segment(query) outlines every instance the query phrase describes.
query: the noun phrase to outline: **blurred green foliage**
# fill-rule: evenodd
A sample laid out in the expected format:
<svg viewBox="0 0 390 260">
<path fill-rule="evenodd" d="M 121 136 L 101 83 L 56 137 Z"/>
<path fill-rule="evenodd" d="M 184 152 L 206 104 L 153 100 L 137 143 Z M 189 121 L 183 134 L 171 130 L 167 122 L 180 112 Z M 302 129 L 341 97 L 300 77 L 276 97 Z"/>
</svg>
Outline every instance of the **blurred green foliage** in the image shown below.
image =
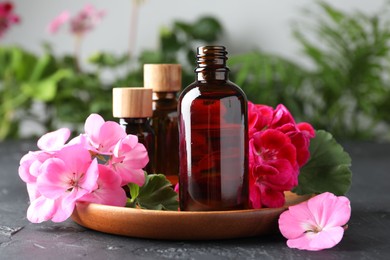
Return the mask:
<svg viewBox="0 0 390 260">
<path fill-rule="evenodd" d="M 242 86 L 252 101 L 256 103 L 262 103 L 274 106 L 279 103 L 284 103 L 298 120 L 309 122 L 318 129 L 325 129 L 338 138 L 347 139 L 365 139 L 390 140 L 389 130 L 390 120 L 390 83 L 389 79 L 390 51 L 390 31 L 389 6 L 385 6 L 378 14 L 369 15 L 356 11 L 352 13 L 343 12 L 323 2 L 317 2 L 318 11 L 306 10 L 305 16 L 307 21 L 297 23 L 293 30 L 295 37 L 302 47 L 303 55 L 310 63 L 309 68 L 295 63 L 282 58 L 256 51 L 250 53 L 239 55 L 231 59 L 231 66 L 236 82 Z"/>
<path fill-rule="evenodd" d="M 231 79 L 243 88 L 251 102 L 266 104 L 272 106 L 282 103 L 289 109 L 297 120 L 311 122 L 315 128 L 330 131 L 336 138 L 363 139 L 390 139 L 388 132 L 390 121 L 390 94 L 389 67 L 390 23 L 388 8 L 383 8 L 379 14 L 369 15 L 359 12 L 345 13 L 323 2 L 317 2 L 316 8 L 312 8 L 305 13 L 306 21 L 299 22 L 293 29 L 294 36 L 302 48 L 303 56 L 311 65 L 304 66 L 288 59 L 257 50 L 246 53 L 230 56 L 228 64 L 231 69 Z M 51 131 L 62 125 L 68 126 L 75 130 L 81 127 L 86 117 L 91 113 L 99 113 L 106 119 L 112 119 L 111 107 L 112 87 L 131 86 L 143 86 L 143 63 L 180 63 L 183 67 L 183 87 L 194 80 L 195 54 L 196 46 L 217 43 L 223 33 L 223 27 L 217 19 L 207 16 L 192 22 L 176 21 L 169 27 L 160 29 L 158 49 L 144 50 L 137 58 L 103 52 L 95 53 L 87 60 L 92 68 L 87 71 L 81 71 L 75 66 L 76 62 L 72 56 L 55 57 L 49 45 L 45 47 L 45 54 L 38 56 L 18 47 L 0 47 L 0 140 L 19 137 L 20 130 L 22 123 L 28 120 L 37 123 L 46 131 Z M 110 75 L 109 80 L 102 78 L 103 73 Z M 41 109 L 35 108 L 38 103 Z"/>
</svg>

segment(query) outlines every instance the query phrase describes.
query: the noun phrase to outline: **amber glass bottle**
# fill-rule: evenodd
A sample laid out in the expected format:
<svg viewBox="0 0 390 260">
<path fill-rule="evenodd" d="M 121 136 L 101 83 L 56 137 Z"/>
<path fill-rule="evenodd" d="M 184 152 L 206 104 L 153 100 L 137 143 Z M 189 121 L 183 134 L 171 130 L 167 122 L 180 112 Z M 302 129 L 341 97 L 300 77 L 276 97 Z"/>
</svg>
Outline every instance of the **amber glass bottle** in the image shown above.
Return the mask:
<svg viewBox="0 0 390 260">
<path fill-rule="evenodd" d="M 113 88 L 113 116 L 119 119 L 120 124 L 125 130 L 127 134 L 137 135 L 140 143 L 143 143 L 148 152 L 149 162 L 144 169 L 148 173 L 155 173 L 155 157 L 154 153 L 155 147 L 155 135 L 150 123 L 149 119 L 152 115 L 152 89 L 137 87 L 130 88 Z"/>
<path fill-rule="evenodd" d="M 157 173 L 165 174 L 167 178 L 174 185 L 178 182 L 179 160 L 178 148 L 179 150 L 177 107 L 177 94 L 181 89 L 181 66 L 178 64 L 144 64 L 144 87 L 153 89 L 153 107 L 152 126 L 155 133 L 156 140 L 155 155 L 156 156 L 155 169 Z"/>
<path fill-rule="evenodd" d="M 240 88 L 228 80 L 228 74 L 229 70 L 226 66 L 227 54 L 225 47 L 221 46 L 204 46 L 197 49 L 197 65 L 195 82 L 188 86 L 181 94 L 178 102 L 179 124 L 179 144 L 180 166 L 179 176 L 180 200 L 180 209 L 188 211 L 207 211 L 244 209 L 248 207 L 248 147 L 247 100 L 245 94 Z"/>
</svg>

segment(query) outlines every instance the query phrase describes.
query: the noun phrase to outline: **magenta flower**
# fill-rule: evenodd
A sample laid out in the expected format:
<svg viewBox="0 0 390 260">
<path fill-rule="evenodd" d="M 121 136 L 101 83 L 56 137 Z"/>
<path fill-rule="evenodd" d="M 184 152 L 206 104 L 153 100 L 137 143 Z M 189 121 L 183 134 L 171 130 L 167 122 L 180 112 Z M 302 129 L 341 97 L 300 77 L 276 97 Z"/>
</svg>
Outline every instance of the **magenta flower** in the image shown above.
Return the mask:
<svg viewBox="0 0 390 260">
<path fill-rule="evenodd" d="M 56 154 L 56 158 L 51 158 L 45 161 L 41 167 L 41 173 L 37 178 L 36 189 L 41 196 L 32 202 L 28 212 L 35 213 L 27 216 L 31 222 L 39 222 L 50 219 L 55 222 L 64 221 L 72 214 L 76 201 L 86 194 L 91 192 L 97 188 L 97 181 L 99 173 L 96 159 L 92 160 L 88 151 L 79 145 L 65 147 Z"/>
<path fill-rule="evenodd" d="M 13 13 L 13 3 L 7 1 L 5 2 L 0 3 L 0 39 L 4 35 L 7 30 L 14 24 L 18 24 L 20 21 L 20 17 L 17 15 Z"/>
<path fill-rule="evenodd" d="M 250 183 L 249 187 L 250 195 L 250 200 L 253 208 L 272 207 L 280 207 L 285 203 L 284 195 L 284 191 L 290 190 L 297 185 L 297 176 L 298 176 L 296 164 L 296 151 L 288 136 L 281 132 L 273 129 L 269 129 L 262 132 L 255 133 L 250 141 L 249 147 L 250 151 L 250 178 L 249 176 Z"/>
<path fill-rule="evenodd" d="M 316 251 L 333 247 L 341 241 L 344 233 L 344 227 L 349 220 L 351 213 L 350 201 L 346 197 L 342 196 L 338 197 L 331 193 L 326 192 L 312 198 L 307 201 L 297 205 L 288 207 L 290 208 L 281 214 L 279 220 L 279 228 L 283 236 L 287 238 L 287 244 L 290 248 L 294 248 L 306 250 Z"/>
<path fill-rule="evenodd" d="M 310 144 L 310 139 L 315 136 L 315 132 L 312 126 L 307 123 L 296 123 L 293 117 L 286 107 L 282 105 L 278 105 L 275 110 L 271 107 L 263 105 L 258 105 L 248 102 L 248 131 L 250 152 L 249 155 L 250 183 L 249 187 L 250 193 L 250 200 L 252 207 L 256 208 L 269 207 L 280 207 L 285 203 L 284 191 L 288 191 L 295 187 L 298 183 L 299 169 L 309 160 L 310 156 L 309 148 Z"/>
<path fill-rule="evenodd" d="M 252 102 L 248 102 L 248 120 L 249 138 L 251 138 L 252 137 L 254 133 L 261 131 L 269 127 L 270 124 L 273 116 L 273 108 L 268 106 L 264 105 L 253 104 Z"/>
</svg>

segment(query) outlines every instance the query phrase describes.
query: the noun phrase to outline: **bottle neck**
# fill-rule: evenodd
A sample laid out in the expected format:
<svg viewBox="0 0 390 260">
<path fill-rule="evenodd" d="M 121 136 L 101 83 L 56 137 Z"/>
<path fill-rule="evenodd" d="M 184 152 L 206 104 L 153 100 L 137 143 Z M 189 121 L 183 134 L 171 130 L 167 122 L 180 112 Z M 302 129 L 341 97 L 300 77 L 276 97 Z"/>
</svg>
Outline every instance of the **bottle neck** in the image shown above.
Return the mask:
<svg viewBox="0 0 390 260">
<path fill-rule="evenodd" d="M 164 100 L 175 100 L 177 97 L 177 92 L 173 92 L 174 91 L 170 92 L 153 92 L 153 101 Z"/>
<path fill-rule="evenodd" d="M 119 121 L 121 125 L 139 125 L 148 124 L 149 122 L 148 118 L 120 118 Z"/>
<path fill-rule="evenodd" d="M 221 80 L 224 81 L 228 80 L 228 75 L 229 69 L 226 65 L 227 53 L 224 46 L 202 46 L 197 49 L 197 66 L 195 70 L 196 78 L 197 81 L 217 81 Z"/>
</svg>

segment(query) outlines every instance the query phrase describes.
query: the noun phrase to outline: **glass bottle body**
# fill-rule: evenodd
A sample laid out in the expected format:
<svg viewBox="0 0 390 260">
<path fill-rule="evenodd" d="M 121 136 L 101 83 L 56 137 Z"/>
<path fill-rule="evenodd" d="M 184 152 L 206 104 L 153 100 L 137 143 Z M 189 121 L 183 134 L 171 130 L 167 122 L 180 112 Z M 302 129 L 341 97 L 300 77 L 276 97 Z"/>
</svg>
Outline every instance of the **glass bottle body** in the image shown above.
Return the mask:
<svg viewBox="0 0 390 260">
<path fill-rule="evenodd" d="M 177 105 L 176 92 L 155 92 L 153 95 L 153 108 L 152 125 L 156 139 L 155 153 L 156 157 L 155 169 L 157 173 L 163 173 L 174 186 L 178 182 L 179 162 L 179 145 L 178 128 Z"/>
<path fill-rule="evenodd" d="M 146 118 L 120 118 L 119 122 L 126 132 L 128 134 L 136 135 L 138 137 L 138 141 L 144 145 L 148 153 L 149 159 L 148 163 L 144 169 L 148 174 L 155 173 L 155 135 L 153 130 L 148 119 Z"/>
<path fill-rule="evenodd" d="M 248 144 L 247 121 L 247 101 L 245 95 L 240 88 L 227 80 L 227 71 L 219 75 L 208 72 L 208 77 L 198 74 L 198 80 L 186 88 L 180 96 L 178 105 L 179 117 L 179 128 L 180 186 L 180 209 L 188 211 L 203 211 L 244 209 L 248 207 Z"/>
</svg>

